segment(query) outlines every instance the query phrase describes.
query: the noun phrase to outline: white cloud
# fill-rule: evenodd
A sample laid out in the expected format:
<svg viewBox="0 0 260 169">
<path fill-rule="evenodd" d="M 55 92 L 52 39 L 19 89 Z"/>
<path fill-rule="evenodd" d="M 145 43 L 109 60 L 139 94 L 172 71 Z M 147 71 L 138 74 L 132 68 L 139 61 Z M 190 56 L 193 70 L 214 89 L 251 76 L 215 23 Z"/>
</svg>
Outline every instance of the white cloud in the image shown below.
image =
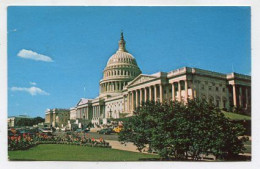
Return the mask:
<svg viewBox="0 0 260 169">
<path fill-rule="evenodd" d="M 11 29 L 13 30 L 9 30 L 8 33 L 15 32 L 18 30 L 16 29 Z"/>
<path fill-rule="evenodd" d="M 36 53 L 36 52 L 29 50 L 23 49 L 19 51 L 17 55 L 17 56 L 22 58 L 35 60 L 37 61 L 52 62 L 53 62 L 52 58 L 51 57 Z"/>
<path fill-rule="evenodd" d="M 29 82 L 31 86 L 32 85 L 34 86 L 38 84 L 35 82 Z"/>
<path fill-rule="evenodd" d="M 12 86 L 11 91 L 16 91 L 27 92 L 32 95 L 32 96 L 40 94 L 38 95 L 48 95 L 50 94 L 41 89 L 33 86 L 33 87 L 28 88 L 20 87 L 13 87 Z"/>
</svg>

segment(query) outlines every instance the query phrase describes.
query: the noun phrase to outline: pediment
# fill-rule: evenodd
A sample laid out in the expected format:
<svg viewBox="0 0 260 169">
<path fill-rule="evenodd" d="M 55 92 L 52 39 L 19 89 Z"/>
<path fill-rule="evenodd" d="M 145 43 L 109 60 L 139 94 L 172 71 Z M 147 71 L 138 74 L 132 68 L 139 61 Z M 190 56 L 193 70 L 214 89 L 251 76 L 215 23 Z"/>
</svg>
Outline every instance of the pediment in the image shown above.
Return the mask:
<svg viewBox="0 0 260 169">
<path fill-rule="evenodd" d="M 147 75 L 140 74 L 142 75 L 137 76 L 135 79 L 130 82 L 128 86 L 132 86 L 144 83 L 149 81 L 152 80 L 156 79 L 156 77 Z"/>
<path fill-rule="evenodd" d="M 80 100 L 77 104 L 77 106 L 85 104 L 88 102 L 88 99 L 83 98 L 81 99 Z"/>
</svg>

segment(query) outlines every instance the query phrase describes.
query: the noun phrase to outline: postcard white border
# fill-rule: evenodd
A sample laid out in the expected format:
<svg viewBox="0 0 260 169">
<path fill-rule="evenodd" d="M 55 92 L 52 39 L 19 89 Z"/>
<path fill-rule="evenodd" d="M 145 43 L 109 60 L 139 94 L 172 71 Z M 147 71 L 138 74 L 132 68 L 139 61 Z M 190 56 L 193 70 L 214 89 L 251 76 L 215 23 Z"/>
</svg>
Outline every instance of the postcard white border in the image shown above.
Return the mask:
<svg viewBox="0 0 260 169">
<path fill-rule="evenodd" d="M 1 0 L 0 3 L 0 76 L 0 143 L 0 167 L 9 169 L 18 168 L 34 169 L 43 168 L 48 168 L 52 169 L 61 168 L 69 168 L 73 169 L 80 168 L 130 168 L 128 169 L 137 168 L 191 168 L 209 168 L 213 169 L 218 168 L 260 168 L 260 157 L 259 153 L 260 149 L 260 114 L 259 116 L 260 105 L 258 102 L 257 94 L 260 93 L 260 75 L 257 74 L 260 70 L 260 26 L 259 22 L 260 14 L 260 1 L 256 0 L 251 1 L 249 0 L 218 0 L 211 2 L 214 0 L 124 0 L 123 2 L 118 0 L 101 0 L 97 2 L 93 0 Z M 253 144 L 252 153 L 252 162 L 170 162 L 9 162 L 7 158 L 7 99 L 7 6 L 251 6 L 252 22 L 251 40 L 252 48 L 252 96 L 253 100 L 252 111 L 252 122 L 253 126 L 252 135 L 252 146 Z"/>
</svg>

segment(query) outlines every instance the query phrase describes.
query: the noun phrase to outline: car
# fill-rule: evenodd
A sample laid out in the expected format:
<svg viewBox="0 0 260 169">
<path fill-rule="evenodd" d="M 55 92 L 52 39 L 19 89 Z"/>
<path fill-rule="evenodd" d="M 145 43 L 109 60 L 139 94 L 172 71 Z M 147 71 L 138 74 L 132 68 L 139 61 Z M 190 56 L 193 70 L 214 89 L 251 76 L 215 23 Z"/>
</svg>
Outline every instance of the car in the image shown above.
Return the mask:
<svg viewBox="0 0 260 169">
<path fill-rule="evenodd" d="M 121 133 L 119 132 L 121 131 L 123 127 L 119 126 L 116 127 L 112 130 L 117 133 Z"/>
<path fill-rule="evenodd" d="M 104 128 L 106 129 L 102 129 L 97 132 L 100 134 L 104 134 L 108 135 L 112 133 L 113 133 L 113 129 L 109 128 Z"/>
<path fill-rule="evenodd" d="M 84 132 L 84 130 L 80 128 L 78 130 L 77 128 L 75 132 L 80 133 Z"/>
<path fill-rule="evenodd" d="M 84 129 L 85 133 L 89 132 L 91 130 L 88 128 L 86 128 Z"/>
<path fill-rule="evenodd" d="M 48 135 L 52 135 L 52 131 L 53 132 L 51 128 L 41 128 L 40 130 L 39 128 L 39 133 L 43 133 Z"/>
<path fill-rule="evenodd" d="M 43 129 L 39 129 L 44 133 L 50 133 L 48 132 L 52 133 L 52 129 L 50 128 L 41 128 Z"/>
</svg>

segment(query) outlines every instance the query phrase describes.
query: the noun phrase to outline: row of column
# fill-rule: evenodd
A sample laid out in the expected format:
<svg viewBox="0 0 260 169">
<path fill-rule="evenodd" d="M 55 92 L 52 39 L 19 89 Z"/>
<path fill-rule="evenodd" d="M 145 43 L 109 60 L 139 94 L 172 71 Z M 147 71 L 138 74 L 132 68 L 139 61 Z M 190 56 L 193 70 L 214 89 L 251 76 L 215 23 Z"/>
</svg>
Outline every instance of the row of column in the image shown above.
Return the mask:
<svg viewBox="0 0 260 169">
<path fill-rule="evenodd" d="M 137 73 L 132 71 L 126 70 L 111 70 L 106 72 L 105 71 L 104 77 L 107 78 L 105 77 L 116 76 L 135 76 L 136 74 Z"/>
<path fill-rule="evenodd" d="M 158 101 L 163 102 L 164 96 L 164 88 L 166 87 L 168 91 L 168 86 L 164 86 L 161 84 L 157 84 L 155 85 L 150 86 L 142 88 L 141 88 L 131 91 L 128 92 L 127 97 L 127 108 L 123 108 L 127 111 L 132 112 L 136 107 L 140 106 L 142 102 L 151 101 Z M 172 90 L 172 94 L 171 98 L 174 102 L 174 100 L 182 101 L 181 90 L 181 81 L 178 81 L 171 84 Z M 187 102 L 188 98 L 188 85 L 189 81 L 188 80 L 184 80 L 185 100 L 183 101 Z M 194 97 L 194 95 L 192 87 L 191 88 L 191 99 L 195 98 Z M 176 98 L 176 84 L 177 86 L 178 94 Z M 193 83 L 189 84 L 192 85 L 192 84 Z"/>
<path fill-rule="evenodd" d="M 155 85 L 138 89 L 131 91 L 128 94 L 127 102 L 128 102 L 127 106 L 128 111 L 133 111 L 136 107 L 140 106 L 142 102 L 151 101 L 158 101 L 158 98 L 161 103 L 163 100 L 163 88 L 162 84 L 157 84 L 159 85 Z"/>
<path fill-rule="evenodd" d="M 117 91 L 121 91 L 123 88 L 123 87 L 127 85 L 127 82 L 117 81 L 113 82 L 109 82 L 101 84 L 100 85 L 100 93 L 109 92 Z"/>
<path fill-rule="evenodd" d="M 93 106 L 93 117 L 94 121 L 95 119 L 99 119 L 100 115 L 100 106 Z"/>
<path fill-rule="evenodd" d="M 181 90 L 181 82 L 184 81 L 184 84 L 185 88 L 184 86 L 185 94 L 185 101 L 187 102 L 189 94 L 188 96 L 188 84 L 190 84 L 191 92 L 191 99 L 195 98 L 194 97 L 194 94 L 192 86 L 192 83 L 190 81 L 186 80 L 182 80 L 180 81 L 174 82 L 170 85 L 172 85 L 172 98 L 173 102 L 175 100 L 182 101 Z M 176 98 L 176 90 L 175 92 L 176 87 L 175 86 L 177 85 L 178 94 Z"/>
<path fill-rule="evenodd" d="M 232 85 L 233 93 L 233 105 L 236 107 L 241 106 L 239 107 L 244 107 L 244 101 L 242 100 L 245 100 L 245 108 L 247 108 L 250 103 L 249 102 L 249 87 L 243 86 L 243 87 L 240 85 L 234 84 Z M 243 90 L 244 87 L 245 92 L 245 96 L 244 94 L 242 90 Z"/>
<path fill-rule="evenodd" d="M 89 112 L 89 108 L 87 107 L 83 107 L 85 108 L 79 108 L 79 113 L 80 117 L 79 118 L 83 119 L 84 115 L 86 120 L 87 118 L 88 120 L 89 115 L 88 117 Z"/>
</svg>

